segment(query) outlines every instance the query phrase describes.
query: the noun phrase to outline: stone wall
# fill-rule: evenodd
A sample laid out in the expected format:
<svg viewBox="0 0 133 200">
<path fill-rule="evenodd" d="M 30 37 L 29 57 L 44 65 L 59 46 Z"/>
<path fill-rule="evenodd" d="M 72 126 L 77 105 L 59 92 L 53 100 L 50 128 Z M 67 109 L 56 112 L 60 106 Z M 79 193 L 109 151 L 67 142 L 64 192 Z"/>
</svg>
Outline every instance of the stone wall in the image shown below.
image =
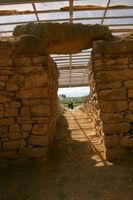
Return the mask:
<svg viewBox="0 0 133 200">
<path fill-rule="evenodd" d="M 41 157 L 46 158 L 53 140 L 57 116 L 58 101 L 57 99 L 58 79 L 58 75 L 57 68 L 55 64 L 47 53 L 47 51 L 43 46 L 43 50 L 41 47 L 40 40 L 32 36 L 25 36 L 15 41 L 0 41 L 0 158 L 14 159 L 21 158 L 39 158 Z"/>
<path fill-rule="evenodd" d="M 94 42 L 93 48 L 92 59 L 92 66 L 90 74 L 90 84 L 91 88 L 92 96 L 93 107 L 97 109 L 96 116 L 96 120 L 97 128 L 104 142 L 105 151 L 105 155 L 108 160 L 119 158 L 124 155 L 130 152 L 133 148 L 133 39 L 124 39 L 123 40 L 105 41 L 100 41 Z M 97 122 L 100 121 L 100 123 Z"/>
</svg>

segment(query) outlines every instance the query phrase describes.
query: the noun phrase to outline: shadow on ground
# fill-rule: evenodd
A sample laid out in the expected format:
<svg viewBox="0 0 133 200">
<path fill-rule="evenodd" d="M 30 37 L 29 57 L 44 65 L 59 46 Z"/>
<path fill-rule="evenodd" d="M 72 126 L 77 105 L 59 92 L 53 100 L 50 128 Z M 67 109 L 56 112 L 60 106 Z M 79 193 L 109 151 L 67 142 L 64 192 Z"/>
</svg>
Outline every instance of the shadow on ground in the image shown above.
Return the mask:
<svg viewBox="0 0 133 200">
<path fill-rule="evenodd" d="M 67 111 L 64 115 L 61 116 L 57 124 L 57 132 L 54 146 L 47 163 L 37 163 L 31 160 L 30 163 L 18 165 L 10 164 L 8 169 L 3 167 L 0 172 L 0 200 L 119 200 L 133 200 L 133 157 L 130 157 L 123 160 L 119 161 L 114 165 L 103 160 L 102 155 L 97 152 L 91 143 L 90 138 L 96 142 L 94 137 L 88 137 L 88 129 L 86 126 L 87 122 L 85 117 L 82 118 L 81 114 L 76 115 L 76 112 Z"/>
</svg>

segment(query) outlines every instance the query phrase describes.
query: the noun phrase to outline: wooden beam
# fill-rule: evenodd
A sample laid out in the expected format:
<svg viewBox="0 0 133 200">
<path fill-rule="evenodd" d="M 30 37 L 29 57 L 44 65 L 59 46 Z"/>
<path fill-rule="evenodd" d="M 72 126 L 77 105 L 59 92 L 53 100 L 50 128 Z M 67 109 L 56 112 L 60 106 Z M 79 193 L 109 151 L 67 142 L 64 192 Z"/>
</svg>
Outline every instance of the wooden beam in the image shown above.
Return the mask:
<svg viewBox="0 0 133 200">
<path fill-rule="evenodd" d="M 37 21 L 39 22 L 40 21 L 39 18 L 36 8 L 35 4 L 33 2 L 32 4 L 34 11 L 34 13 L 36 16 Z"/>
<path fill-rule="evenodd" d="M 68 0 L 0 0 L 0 5 L 7 5 L 18 4 L 22 4 L 37 3 L 52 2 L 57 2 L 62 1 L 60 2 L 66 1 Z"/>
<path fill-rule="evenodd" d="M 72 66 L 72 69 L 75 69 L 73 70 L 78 69 L 86 69 L 88 67 L 86 66 Z M 69 66 L 59 67 L 57 65 L 59 71 L 60 70 L 69 70 Z"/>
<path fill-rule="evenodd" d="M 71 87 L 82 87 L 85 86 L 83 87 L 88 86 L 90 85 L 87 83 L 73 83 L 72 82 Z M 69 88 L 69 84 L 65 83 L 66 84 L 60 84 L 59 82 L 59 88 L 66 88 L 64 87 Z M 89 95 L 89 90 L 88 93 Z"/>
</svg>

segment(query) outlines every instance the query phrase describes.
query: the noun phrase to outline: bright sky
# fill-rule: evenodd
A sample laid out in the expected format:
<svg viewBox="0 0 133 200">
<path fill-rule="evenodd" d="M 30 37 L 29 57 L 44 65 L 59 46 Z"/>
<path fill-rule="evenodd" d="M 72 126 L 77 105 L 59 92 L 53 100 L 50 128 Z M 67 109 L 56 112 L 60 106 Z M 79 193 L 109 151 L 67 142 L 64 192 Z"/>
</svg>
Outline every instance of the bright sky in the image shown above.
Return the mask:
<svg viewBox="0 0 133 200">
<path fill-rule="evenodd" d="M 87 96 L 89 94 L 90 90 L 90 88 L 88 87 L 72 87 L 70 88 L 59 88 L 58 93 L 58 95 L 63 94 L 64 94 L 68 97 L 76 97 Z"/>
</svg>

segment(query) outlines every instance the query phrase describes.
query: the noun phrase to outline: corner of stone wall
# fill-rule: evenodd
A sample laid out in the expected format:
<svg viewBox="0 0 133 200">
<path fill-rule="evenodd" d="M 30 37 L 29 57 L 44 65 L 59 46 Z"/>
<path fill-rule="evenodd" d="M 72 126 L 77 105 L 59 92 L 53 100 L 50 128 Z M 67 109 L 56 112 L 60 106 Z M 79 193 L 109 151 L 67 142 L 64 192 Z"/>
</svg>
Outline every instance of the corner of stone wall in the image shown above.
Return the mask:
<svg viewBox="0 0 133 200">
<path fill-rule="evenodd" d="M 55 130 L 57 114 L 57 108 L 58 100 L 57 96 L 58 82 L 58 73 L 57 68 L 55 64 L 47 53 L 47 49 L 41 46 L 41 40 L 31 35 L 21 37 L 15 41 L 0 41 L 0 158 L 12 159 L 27 158 L 42 158 L 46 159 L 50 148 L 53 142 Z"/>
<path fill-rule="evenodd" d="M 92 61 L 91 76 L 90 76 L 93 105 L 96 110 L 96 124 L 103 141 L 105 156 L 106 160 L 111 160 L 120 158 L 128 154 L 132 150 L 133 146 L 133 40 L 129 40 L 121 41 L 118 40 L 114 41 L 98 41 L 93 43 Z M 97 123 L 97 119 L 99 121 L 100 118 L 100 123 Z"/>
</svg>

